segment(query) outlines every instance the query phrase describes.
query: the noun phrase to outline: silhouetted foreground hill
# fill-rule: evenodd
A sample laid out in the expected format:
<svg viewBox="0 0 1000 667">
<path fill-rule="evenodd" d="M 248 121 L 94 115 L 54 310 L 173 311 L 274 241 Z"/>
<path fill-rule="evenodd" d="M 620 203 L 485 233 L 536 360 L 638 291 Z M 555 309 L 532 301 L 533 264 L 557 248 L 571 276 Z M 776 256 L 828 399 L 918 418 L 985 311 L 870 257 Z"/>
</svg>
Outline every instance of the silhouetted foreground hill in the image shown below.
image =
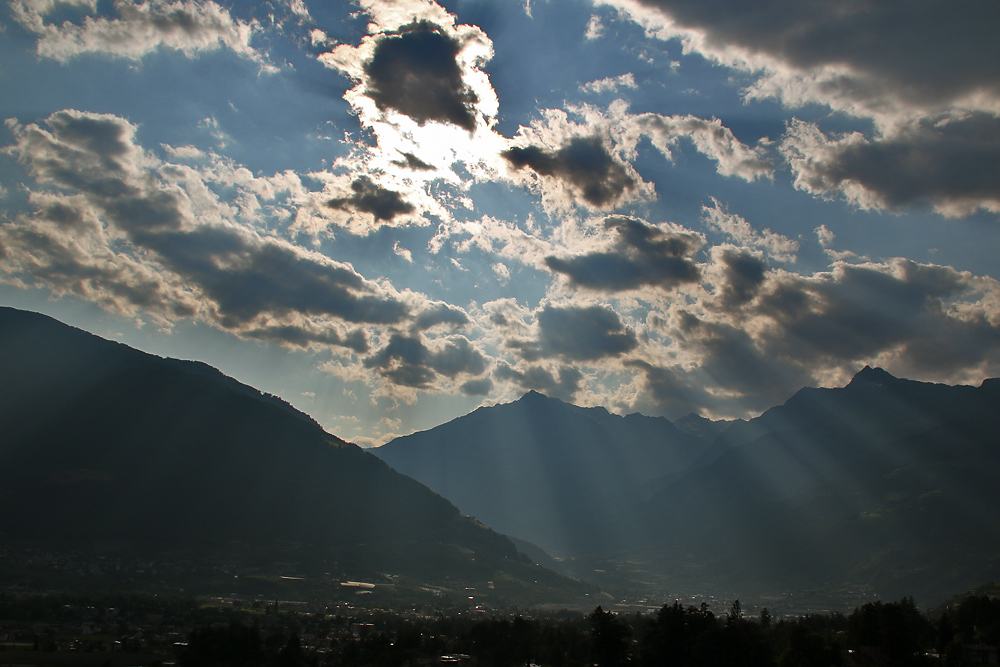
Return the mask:
<svg viewBox="0 0 1000 667">
<path fill-rule="evenodd" d="M 525 561 L 508 539 L 461 515 L 451 503 L 392 469 L 372 455 L 323 431 L 314 421 L 277 398 L 262 394 L 202 364 L 159 358 L 92 335 L 37 314 L 0 307 L 0 529 L 0 540 L 66 550 L 110 543 L 135 549 L 210 546 L 224 549 L 235 541 L 258 548 L 274 544 L 292 544 L 334 563 L 346 574 L 389 572 L 428 581 L 465 580 L 514 582 L 542 580 L 537 591 L 579 592 L 573 584 Z"/>
<path fill-rule="evenodd" d="M 617 550 L 632 542 L 635 531 L 645 532 L 642 517 L 623 508 L 634 508 L 645 499 L 647 485 L 662 476 L 686 469 L 700 453 L 698 439 L 677 429 L 669 420 L 633 414 L 623 417 L 611 414 L 603 408 L 580 408 L 532 391 L 514 403 L 482 408 L 434 429 L 398 438 L 372 451 L 399 471 L 418 480 L 497 530 L 537 544 L 556 556 Z"/>
<path fill-rule="evenodd" d="M 1000 575 L 1000 381 L 988 380 L 981 387 L 947 386 L 897 379 L 884 371 L 865 367 L 846 388 L 801 390 L 787 402 L 748 422 L 716 423 L 690 416 L 674 424 L 637 415 L 616 417 L 599 408 L 582 409 L 532 393 L 512 404 L 483 409 L 432 430 L 395 440 L 376 451 L 380 456 L 498 529 L 568 556 L 601 556 L 628 562 L 639 578 L 695 590 L 779 591 L 867 586 L 890 596 L 913 594 L 930 602 Z"/>
</svg>

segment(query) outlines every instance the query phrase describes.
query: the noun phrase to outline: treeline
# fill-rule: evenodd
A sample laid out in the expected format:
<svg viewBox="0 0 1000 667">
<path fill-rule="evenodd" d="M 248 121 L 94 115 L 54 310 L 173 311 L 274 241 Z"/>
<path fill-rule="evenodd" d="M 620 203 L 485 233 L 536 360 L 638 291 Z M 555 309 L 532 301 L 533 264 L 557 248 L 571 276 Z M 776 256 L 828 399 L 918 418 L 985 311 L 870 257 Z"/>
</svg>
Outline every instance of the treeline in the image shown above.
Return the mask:
<svg viewBox="0 0 1000 667">
<path fill-rule="evenodd" d="M 486 667 L 579 667 L 595 665 L 602 667 L 732 666 L 749 667 L 829 667 L 833 665 L 937 665 L 958 666 L 989 661 L 989 647 L 1000 644 L 1000 601 L 984 596 L 968 598 L 934 617 L 920 612 L 911 598 L 889 603 L 868 603 L 849 614 L 812 615 L 794 619 L 772 619 L 766 610 L 754 618 L 745 617 L 737 600 L 725 615 L 718 616 L 705 606 L 666 605 L 653 614 L 616 615 L 599 607 L 585 617 L 569 614 L 541 619 L 520 616 L 499 618 L 440 617 L 436 618 L 408 618 L 391 614 L 375 615 L 360 623 L 358 619 L 302 614 L 284 628 L 266 630 L 240 623 L 194 631 L 179 658 L 181 667 L 288 667 L 353 666 L 392 667 L 453 663 Z"/>
</svg>

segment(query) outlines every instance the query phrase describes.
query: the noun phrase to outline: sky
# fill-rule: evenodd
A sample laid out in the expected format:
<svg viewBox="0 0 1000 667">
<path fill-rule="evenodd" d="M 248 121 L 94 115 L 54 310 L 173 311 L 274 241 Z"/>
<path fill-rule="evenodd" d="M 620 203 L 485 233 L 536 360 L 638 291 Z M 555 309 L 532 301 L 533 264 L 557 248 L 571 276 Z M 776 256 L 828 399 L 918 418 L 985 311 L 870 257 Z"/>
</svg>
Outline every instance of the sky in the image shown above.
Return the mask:
<svg viewBox="0 0 1000 667">
<path fill-rule="evenodd" d="M 972 384 L 1000 375 L 1000 8 L 998 0 L 759 0 L 356 0 L 1 0 L 0 19 L 0 304 L 36 311 L 155 354 L 204 361 L 303 410 L 339 437 L 368 447 L 534 390 L 574 403 L 676 419 L 692 411 L 716 419 L 754 416 L 805 386 L 841 386 L 866 363 L 915 380 Z"/>
</svg>

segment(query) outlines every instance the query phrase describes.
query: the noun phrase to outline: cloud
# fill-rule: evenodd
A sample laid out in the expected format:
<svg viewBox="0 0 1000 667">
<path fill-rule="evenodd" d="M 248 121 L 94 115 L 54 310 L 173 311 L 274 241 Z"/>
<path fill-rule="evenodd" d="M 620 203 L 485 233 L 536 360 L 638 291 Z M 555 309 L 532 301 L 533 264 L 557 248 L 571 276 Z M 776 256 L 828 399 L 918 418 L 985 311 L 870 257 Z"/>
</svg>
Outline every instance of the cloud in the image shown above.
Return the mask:
<svg viewBox="0 0 1000 667">
<path fill-rule="evenodd" d="M 401 246 L 399 241 L 395 241 L 393 247 L 393 252 L 396 256 L 400 257 L 404 260 L 409 263 L 413 262 L 412 254 L 410 250 Z"/>
<path fill-rule="evenodd" d="M 421 160 L 415 155 L 412 153 L 403 153 L 403 159 L 394 161 L 393 160 L 392 164 L 412 170 L 421 171 L 430 171 L 435 170 L 433 166 Z"/>
<path fill-rule="evenodd" d="M 665 414 L 675 419 L 693 412 L 703 414 L 718 406 L 720 401 L 705 390 L 705 378 L 692 378 L 690 373 L 678 367 L 673 368 L 655 365 L 647 361 L 635 359 L 624 360 L 624 366 L 640 371 L 643 377 L 642 388 L 637 402 L 651 406 L 649 410 Z"/>
<path fill-rule="evenodd" d="M 487 396 L 492 391 L 494 384 L 490 378 L 481 378 L 479 379 L 472 379 L 461 384 L 459 390 L 465 395 L 470 396 Z"/>
<path fill-rule="evenodd" d="M 891 136 L 869 140 L 857 132 L 830 139 L 815 124 L 798 121 L 792 123 L 781 143 L 781 149 L 792 168 L 797 188 L 823 197 L 838 193 L 862 209 L 895 209 L 929 203 L 941 215 L 952 217 L 968 215 L 979 209 L 1000 213 L 1000 118 L 980 113 L 956 120 L 915 124 Z"/>
<path fill-rule="evenodd" d="M 780 356 L 772 356 L 762 352 L 759 339 L 744 328 L 727 322 L 701 319 L 689 313 L 682 313 L 677 319 L 679 326 L 672 331 L 687 352 L 698 359 L 697 368 L 719 390 L 729 393 L 744 409 L 759 411 L 783 401 L 795 390 L 810 383 L 812 368 L 804 364 L 796 364 Z"/>
<path fill-rule="evenodd" d="M 703 235 L 670 223 L 654 224 L 626 216 L 609 216 L 598 222 L 567 218 L 547 236 L 540 230 L 514 233 L 508 225 L 486 219 L 462 225 L 455 248 L 470 247 L 534 268 L 545 268 L 562 278 L 547 289 L 548 304 L 534 310 L 508 298 L 486 303 L 475 316 L 477 327 L 489 333 L 491 344 L 520 360 L 517 372 L 525 374 L 529 365 L 549 374 L 532 382 L 504 371 L 522 389 L 556 383 L 551 363 L 568 363 L 581 370 L 588 387 L 577 390 L 607 396 L 596 388 L 593 373 L 617 373 L 634 378 L 631 393 L 618 390 L 621 404 L 678 415 L 680 410 L 704 409 L 719 417 L 745 416 L 785 400 L 800 386 L 840 384 L 865 364 L 880 365 L 899 375 L 942 382 L 966 382 L 1000 373 L 1000 282 L 942 266 L 920 264 L 901 259 L 875 262 L 833 249 L 834 235 L 820 229 L 830 267 L 809 271 L 777 267 L 794 262 L 799 242 L 759 227 L 714 201 L 703 209 L 702 222 L 725 239 L 710 246 Z M 640 328 L 625 324 L 645 319 Z"/>
<path fill-rule="evenodd" d="M 648 136 L 655 147 L 668 159 L 672 159 L 672 151 L 682 137 L 688 139 L 698 151 L 716 162 L 718 173 L 724 176 L 735 176 L 749 182 L 761 178 L 771 178 L 775 166 L 767 154 L 767 144 L 754 148 L 748 147 L 737 139 L 729 128 L 725 127 L 719 119 L 708 120 L 689 115 L 667 116 L 649 113 L 629 117 L 629 124 L 635 128 L 630 131 L 635 135 L 633 141 L 640 136 Z"/>
<path fill-rule="evenodd" d="M 405 201 L 399 193 L 379 186 L 366 176 L 362 176 L 355 179 L 350 186 L 353 193 L 349 196 L 330 199 L 326 204 L 331 207 L 357 211 L 371 214 L 376 222 L 390 221 L 397 216 L 411 213 L 415 210 L 413 205 Z"/>
<path fill-rule="evenodd" d="M 506 141 L 493 129 L 500 104 L 488 77 L 481 68 L 493 56 L 492 43 L 477 26 L 456 24 L 456 18 L 435 2 L 407 0 L 391 3 L 360 0 L 361 10 L 371 18 L 369 33 L 357 45 L 341 44 L 318 56 L 319 62 L 352 78 L 357 84 L 344 94 L 362 124 L 376 139 L 374 146 L 365 146 L 361 159 L 368 168 L 417 185 L 440 178 L 458 183 L 464 179 L 453 168 L 459 162 L 474 176 L 493 172 Z"/>
<path fill-rule="evenodd" d="M 767 266 L 763 260 L 749 252 L 731 248 L 719 248 L 716 265 L 720 268 L 720 278 L 717 284 L 717 304 L 730 313 L 738 312 L 737 309 L 750 301 L 756 296 L 767 277 Z"/>
<path fill-rule="evenodd" d="M 519 346 L 522 357 L 529 360 L 541 357 L 558 357 L 568 361 L 594 361 L 608 357 L 616 357 L 633 350 L 639 345 L 634 332 L 627 328 L 614 310 L 603 306 L 574 306 L 560 307 L 546 304 L 537 314 L 538 340 L 527 343 L 508 342 L 513 346 Z"/>
<path fill-rule="evenodd" d="M 768 229 L 758 231 L 745 219 L 737 215 L 729 213 L 718 200 L 712 198 L 712 206 L 702 206 L 702 220 L 708 227 L 724 234 L 741 246 L 747 248 L 754 248 L 781 262 L 794 262 L 799 248 L 799 242 L 776 233 Z"/>
<path fill-rule="evenodd" d="M 464 374 L 476 376 L 483 374 L 488 368 L 486 357 L 464 337 L 456 336 L 439 342 L 435 349 L 429 348 L 419 336 L 408 336 L 396 333 L 383 348 L 363 362 L 366 368 L 375 369 L 392 384 L 419 389 L 428 389 L 439 375 L 452 379 Z"/>
<path fill-rule="evenodd" d="M 750 5 L 733 0 L 713 0 L 695 3 L 682 0 L 616 0 L 610 3 L 624 10 L 661 38 L 681 38 L 686 50 L 699 53 L 714 61 L 755 74 L 758 78 L 750 94 L 774 96 L 793 106 L 815 102 L 860 115 L 877 117 L 954 108 L 987 111 L 1000 111 L 1000 73 L 994 65 L 1000 60 L 1000 48 L 990 27 L 1000 21 L 1000 8 L 989 0 L 975 0 L 957 5 L 928 0 L 905 3 L 828 3 L 821 0 L 771 0 Z"/>
<path fill-rule="evenodd" d="M 270 341 L 293 347 L 309 348 L 316 344 L 325 347 L 343 347 L 360 354 L 368 352 L 370 348 L 369 341 L 363 331 L 355 330 L 343 335 L 334 330 L 324 330 L 323 326 L 318 326 L 306 318 L 302 318 L 300 324 L 279 324 L 246 329 L 241 333 L 244 337 L 253 339 Z"/>
<path fill-rule="evenodd" d="M 494 372 L 494 376 L 499 380 L 513 382 L 521 391 L 534 390 L 547 395 L 567 400 L 572 400 L 573 396 L 579 391 L 583 377 L 582 373 L 574 367 L 564 366 L 557 368 L 555 375 L 551 369 L 540 366 L 528 366 L 521 371 L 505 363 L 500 363 Z"/>
<path fill-rule="evenodd" d="M 785 357 L 803 360 L 808 356 L 842 362 L 884 355 L 904 362 L 909 369 L 921 365 L 923 373 L 939 365 L 934 359 L 966 357 L 961 366 L 986 361 L 1000 349 L 1000 311 L 969 303 L 985 293 L 996 292 L 995 281 L 975 278 L 954 269 L 899 259 L 883 265 L 835 264 L 832 274 L 810 279 L 784 276 L 760 300 L 758 312 L 777 324 L 781 336 L 764 336 L 762 349 Z M 978 344 L 967 350 L 962 340 L 970 337 L 980 339 Z"/>
<path fill-rule="evenodd" d="M 479 100 L 474 91 L 464 83 L 457 59 L 461 44 L 430 22 L 422 21 L 401 27 L 397 34 L 389 35 L 377 42 L 371 60 L 365 64 L 364 71 L 367 78 L 367 94 L 381 110 L 393 109 L 407 115 L 421 125 L 429 121 L 447 122 L 473 132 L 478 124 L 472 109 Z"/>
<path fill-rule="evenodd" d="M 559 257 L 554 255 L 546 257 L 545 262 L 549 269 L 566 277 L 572 285 L 598 291 L 615 292 L 634 289 L 644 286 L 654 286 L 669 290 L 681 284 L 695 282 L 700 278 L 700 271 L 690 256 L 702 246 L 703 239 L 693 233 L 653 226 L 634 218 L 616 216 L 605 219 L 604 228 L 614 232 L 617 237 L 612 247 L 605 251 Z"/>
<path fill-rule="evenodd" d="M 202 52 L 225 48 L 261 65 L 265 71 L 277 71 L 275 67 L 267 63 L 266 57 L 250 45 L 251 39 L 261 29 L 256 22 L 245 22 L 234 19 L 227 9 L 212 1 L 182 0 L 171 2 L 152 0 L 137 3 L 126 0 L 117 0 L 113 6 L 119 18 L 88 17 L 79 25 L 66 21 L 58 25 L 45 23 L 45 16 L 55 8 L 56 2 L 20 0 L 12 3 L 12 14 L 21 25 L 38 36 L 37 51 L 39 56 L 63 62 L 87 53 L 96 53 L 137 61 L 160 48 L 174 49 L 191 58 Z M 91 11 L 96 11 L 97 3 L 77 2 Z"/>
<path fill-rule="evenodd" d="M 414 320 L 414 325 L 418 330 L 425 331 L 436 326 L 444 325 L 451 328 L 464 327 L 470 323 L 468 316 L 462 309 L 448 304 L 441 303 L 430 306 L 416 316 Z"/>
<path fill-rule="evenodd" d="M 873 123 L 867 135 L 855 133 L 829 138 L 814 124 L 793 120 L 780 146 L 793 171 L 797 188 L 821 197 L 838 194 L 864 209 L 898 209 L 925 204 L 947 217 L 967 216 L 981 210 L 1000 212 L 1000 193 L 997 189 L 1000 145 L 996 139 L 1000 125 L 1000 46 L 988 26 L 1000 20 L 1000 8 L 989 0 L 974 0 L 955 6 L 933 0 L 904 3 L 830 3 L 817 0 L 794 2 L 771 0 L 751 6 L 730 0 L 693 3 L 680 0 L 607 0 L 660 38 L 681 40 L 686 52 L 698 53 L 719 64 L 739 70 L 752 81 L 743 92 L 748 100 L 773 98 L 792 108 L 816 103 Z"/>
<path fill-rule="evenodd" d="M 211 182 L 189 169 L 160 161 L 135 143 L 135 126 L 116 116 L 67 110 L 50 115 L 44 126 L 8 124 L 17 141 L 10 150 L 26 164 L 41 189 L 30 193 L 35 212 L 21 216 L 0 231 L 7 253 L 2 266 L 9 279 L 44 285 L 56 293 L 73 293 L 122 312 L 133 313 L 140 309 L 166 323 L 191 316 L 245 337 L 278 340 L 297 347 L 316 343 L 363 351 L 368 346 L 364 335 L 354 325 L 388 325 L 404 323 L 413 311 L 414 302 L 362 277 L 351 267 L 272 236 L 261 236 L 236 221 L 241 208 L 226 206 L 212 194 Z M 293 187 L 295 178 L 256 179 L 238 172 L 215 174 L 222 188 L 237 187 L 245 198 L 253 197 L 259 207 L 258 195 L 273 198 L 281 188 Z"/>
<path fill-rule="evenodd" d="M 616 92 L 621 88 L 625 88 L 634 89 L 638 87 L 632 73 L 627 73 L 616 77 L 610 77 L 589 82 L 580 87 L 583 92 L 597 93 L 610 92 Z"/>
<path fill-rule="evenodd" d="M 600 17 L 595 14 L 590 17 L 585 34 L 585 38 L 588 40 L 595 40 L 603 36 L 605 28 Z"/>
<path fill-rule="evenodd" d="M 654 148 L 670 160 L 683 139 L 716 163 L 718 173 L 750 181 L 773 176 L 774 168 L 770 145 L 766 140 L 755 148 L 742 144 L 719 119 L 707 120 L 688 115 L 670 116 L 649 113 L 631 114 L 625 101 L 615 100 L 605 108 L 584 104 L 563 110 L 550 109 L 543 111 L 542 118 L 519 128 L 503 155 L 509 166 L 507 175 L 513 182 L 541 190 L 543 207 L 552 215 L 565 213 L 581 206 L 606 209 L 656 197 L 653 187 L 644 181 L 630 163 L 637 158 L 639 141 L 647 137 Z"/>
<path fill-rule="evenodd" d="M 547 151 L 538 146 L 513 147 L 503 153 L 503 157 L 516 169 L 527 167 L 540 176 L 557 179 L 569 185 L 577 195 L 590 205 L 597 208 L 606 208 L 622 198 L 624 194 L 635 186 L 635 181 L 622 164 L 618 162 L 611 156 L 598 137 L 575 137 L 556 151 Z"/>
<path fill-rule="evenodd" d="M 716 248 L 712 253 L 717 264 L 706 272 L 719 282 L 715 293 L 702 298 L 703 311 L 688 307 L 673 312 L 667 333 L 701 371 L 748 408 L 761 409 L 805 384 L 842 382 L 864 364 L 878 365 L 904 376 L 954 382 L 994 375 L 1000 368 L 1000 283 L 946 267 L 898 259 L 883 263 L 854 264 L 835 261 L 830 271 L 807 275 L 767 269 L 759 259 L 734 249 Z"/>
</svg>

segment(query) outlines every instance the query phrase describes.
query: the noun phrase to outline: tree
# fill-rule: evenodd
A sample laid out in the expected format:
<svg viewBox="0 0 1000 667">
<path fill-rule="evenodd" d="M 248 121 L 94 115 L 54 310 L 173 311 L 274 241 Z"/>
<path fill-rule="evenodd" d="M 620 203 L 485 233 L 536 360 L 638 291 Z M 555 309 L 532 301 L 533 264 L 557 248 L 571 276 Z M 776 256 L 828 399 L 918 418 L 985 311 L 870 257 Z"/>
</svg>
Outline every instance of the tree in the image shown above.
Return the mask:
<svg viewBox="0 0 1000 667">
<path fill-rule="evenodd" d="M 732 604 L 731 608 L 727 615 L 727 624 L 731 625 L 743 619 L 743 614 L 741 604 L 738 598 Z"/>
<path fill-rule="evenodd" d="M 618 667 L 625 664 L 628 657 L 630 640 L 632 633 L 631 628 L 614 614 L 603 610 L 600 605 L 587 617 L 591 627 L 591 650 L 593 661 L 601 667 Z"/>
</svg>

